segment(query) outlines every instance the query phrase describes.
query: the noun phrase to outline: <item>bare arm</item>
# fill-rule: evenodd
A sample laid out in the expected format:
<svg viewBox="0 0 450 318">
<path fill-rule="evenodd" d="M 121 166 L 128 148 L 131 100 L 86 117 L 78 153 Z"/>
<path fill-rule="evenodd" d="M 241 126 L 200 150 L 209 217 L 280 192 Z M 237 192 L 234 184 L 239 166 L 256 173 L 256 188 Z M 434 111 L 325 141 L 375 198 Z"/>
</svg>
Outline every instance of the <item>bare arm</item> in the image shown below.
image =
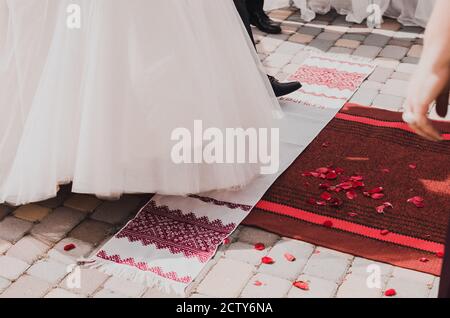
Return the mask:
<svg viewBox="0 0 450 318">
<path fill-rule="evenodd" d="M 440 139 L 439 133 L 432 127 L 427 117 L 428 108 L 436 99 L 441 92 L 446 86 L 449 80 L 450 74 L 450 1 L 446 0 L 437 0 L 436 5 L 425 34 L 423 54 L 418 68 L 411 81 L 407 100 L 406 111 L 410 112 L 415 115 L 415 122 L 411 126 L 416 132 L 428 139 L 436 140 Z"/>
</svg>

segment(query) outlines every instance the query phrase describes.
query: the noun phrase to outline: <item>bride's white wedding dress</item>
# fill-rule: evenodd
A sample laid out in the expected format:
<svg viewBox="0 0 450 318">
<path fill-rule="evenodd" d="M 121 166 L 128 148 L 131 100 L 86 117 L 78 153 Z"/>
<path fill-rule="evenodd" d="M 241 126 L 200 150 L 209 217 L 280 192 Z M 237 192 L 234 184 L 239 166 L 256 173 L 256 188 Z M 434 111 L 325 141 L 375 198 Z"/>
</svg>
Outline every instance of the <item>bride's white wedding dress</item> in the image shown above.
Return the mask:
<svg viewBox="0 0 450 318">
<path fill-rule="evenodd" d="M 186 194 L 245 185 L 259 173 L 259 164 L 174 164 L 171 159 L 171 132 L 178 127 L 192 128 L 195 120 L 202 120 L 205 127 L 230 128 L 270 128 L 279 106 L 231 0 L 0 0 L 0 202 L 19 204 L 45 199 L 56 195 L 58 184 L 73 182 L 73 191 L 104 196 L 116 196 L 123 193 L 154 192 L 165 194 Z M 78 4 L 81 9 L 81 29 L 67 27 L 69 4 Z"/>
</svg>

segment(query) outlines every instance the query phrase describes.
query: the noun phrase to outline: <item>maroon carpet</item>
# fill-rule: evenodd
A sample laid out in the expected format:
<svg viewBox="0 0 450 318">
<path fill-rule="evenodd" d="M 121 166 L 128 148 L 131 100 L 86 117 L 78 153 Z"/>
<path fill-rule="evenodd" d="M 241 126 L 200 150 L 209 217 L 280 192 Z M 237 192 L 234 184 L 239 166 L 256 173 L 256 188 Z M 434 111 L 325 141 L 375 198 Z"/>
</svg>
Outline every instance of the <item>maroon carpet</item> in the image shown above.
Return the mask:
<svg viewBox="0 0 450 318">
<path fill-rule="evenodd" d="M 348 104 L 269 190 L 244 223 L 283 235 L 371 259 L 439 275 L 450 208 L 450 123 L 439 122 L 434 123 L 444 134 L 445 141 L 438 143 L 427 141 L 416 135 L 401 121 L 401 114 L 352 104 Z"/>
</svg>

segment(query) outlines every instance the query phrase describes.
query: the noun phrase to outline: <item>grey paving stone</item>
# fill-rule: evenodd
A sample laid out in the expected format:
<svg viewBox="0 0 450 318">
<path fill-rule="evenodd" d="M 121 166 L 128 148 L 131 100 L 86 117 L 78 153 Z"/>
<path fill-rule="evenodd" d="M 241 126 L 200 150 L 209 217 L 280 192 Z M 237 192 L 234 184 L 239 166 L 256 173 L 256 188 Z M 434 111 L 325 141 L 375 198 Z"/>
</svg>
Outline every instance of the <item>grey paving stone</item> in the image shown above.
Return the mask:
<svg viewBox="0 0 450 318">
<path fill-rule="evenodd" d="M 354 51 L 353 55 L 358 56 L 364 57 L 372 59 L 376 57 L 380 52 L 381 50 L 382 49 L 376 46 L 361 45 Z"/>
<path fill-rule="evenodd" d="M 77 268 L 62 281 L 59 286 L 64 289 L 76 294 L 80 294 L 85 296 L 89 296 L 94 294 L 104 283 L 109 277 L 109 276 L 95 269 L 83 268 Z"/>
<path fill-rule="evenodd" d="M 325 52 L 329 50 L 334 44 L 334 41 L 331 41 L 319 39 L 318 40 L 317 38 L 312 41 L 309 44 L 307 48 L 308 49 L 318 50 L 321 51 Z"/>
<path fill-rule="evenodd" d="M 317 40 L 318 39 L 329 41 L 333 41 L 334 42 L 338 40 L 342 35 L 341 33 L 335 32 L 328 32 L 326 31 L 321 33 L 317 36 Z"/>
<path fill-rule="evenodd" d="M 411 78 L 411 74 L 399 72 L 394 72 L 391 76 L 390 78 L 393 79 L 404 81 L 409 81 Z"/>
<path fill-rule="evenodd" d="M 103 222 L 87 219 L 80 224 L 69 233 L 69 236 L 78 240 L 89 243 L 96 246 L 106 238 L 110 234 L 112 234 L 113 227 L 109 224 Z"/>
<path fill-rule="evenodd" d="M 80 194 L 73 194 L 64 202 L 64 206 L 65 206 L 72 209 L 88 213 L 94 212 L 93 211 L 103 202 L 100 200 L 96 197 L 92 195 Z"/>
<path fill-rule="evenodd" d="M 381 90 L 381 94 L 396 96 L 402 97 L 406 98 L 409 84 L 407 81 L 405 81 L 394 79 L 389 79 L 386 83 L 382 88 Z"/>
<path fill-rule="evenodd" d="M 392 265 L 387 264 L 374 261 L 362 258 L 356 257 L 353 262 L 348 272 L 354 275 L 367 277 L 371 274 L 376 270 L 380 272 L 380 273 L 386 281 L 391 275 L 394 268 Z"/>
<path fill-rule="evenodd" d="M 260 273 L 254 276 L 248 283 L 241 294 L 241 298 L 281 298 L 285 297 L 288 293 L 292 286 L 292 283 L 288 280 L 280 278 L 265 274 Z M 259 283 L 263 285 L 255 284 Z"/>
<path fill-rule="evenodd" d="M 416 64 L 408 63 L 401 63 L 397 66 L 396 71 L 399 72 L 411 74 L 415 73 L 417 69 L 418 68 Z"/>
<path fill-rule="evenodd" d="M 25 234 L 29 232 L 33 225 L 31 222 L 26 221 L 18 219 L 14 217 L 8 216 L 4 220 L 0 222 L 0 238 L 9 242 L 14 243 L 21 239 Z"/>
<path fill-rule="evenodd" d="M 374 71 L 369 77 L 369 80 L 372 81 L 383 83 L 384 83 L 389 79 L 391 75 L 394 71 L 395 70 L 390 68 L 386 68 L 380 67 L 378 65 Z"/>
<path fill-rule="evenodd" d="M 108 279 L 104 285 L 104 288 L 113 292 L 116 293 L 135 298 L 139 297 L 144 294 L 146 288 L 144 284 L 140 284 L 126 280 L 115 277 L 110 277 L 112 278 Z"/>
<path fill-rule="evenodd" d="M 340 255 L 336 253 L 324 251 L 322 251 L 318 254 L 313 254 L 306 265 L 303 273 L 309 276 L 313 276 L 338 283 L 343 279 L 350 265 L 350 261 L 346 255 Z"/>
<path fill-rule="evenodd" d="M 336 293 L 338 286 L 335 282 L 307 275 L 303 275 L 298 278 L 298 281 L 308 282 L 309 286 L 309 290 L 307 291 L 299 289 L 293 286 L 288 294 L 288 298 L 332 298 Z"/>
<path fill-rule="evenodd" d="M 117 299 L 130 298 L 127 296 L 122 294 L 106 289 L 101 289 L 93 295 L 93 298 L 108 299 L 112 298 L 113 299 Z"/>
<path fill-rule="evenodd" d="M 134 196 L 123 196 L 120 200 L 116 201 L 108 201 L 101 204 L 95 211 L 91 217 L 96 220 L 112 224 L 118 224 L 122 223 L 127 220 L 132 213 L 138 211 L 141 207 L 141 198 Z"/>
<path fill-rule="evenodd" d="M 71 237 L 67 237 L 61 241 L 56 245 L 48 252 L 48 256 L 52 259 L 58 262 L 68 265 L 76 263 L 77 259 L 88 257 L 94 248 L 92 244 L 85 242 L 79 240 Z M 64 248 L 66 246 L 70 244 L 75 244 L 75 249 L 69 251 L 65 251 Z"/>
<path fill-rule="evenodd" d="M 4 240 L 0 239 L 0 255 L 1 255 L 7 252 L 12 245 L 12 244 Z"/>
<path fill-rule="evenodd" d="M 69 273 L 67 265 L 51 260 L 41 260 L 29 268 L 27 272 L 30 276 L 36 277 L 49 283 L 53 285 L 57 284 Z"/>
<path fill-rule="evenodd" d="M 0 256 L 0 277 L 2 277 L 12 281 L 17 279 L 26 271 L 29 266 L 27 263 L 21 260 L 8 256 Z"/>
<path fill-rule="evenodd" d="M 328 52 L 333 54 L 337 54 L 350 55 L 353 53 L 353 50 L 349 48 L 341 47 L 332 47 Z"/>
<path fill-rule="evenodd" d="M 239 240 L 253 245 L 259 243 L 263 243 L 266 247 L 270 247 L 274 245 L 280 238 L 278 235 L 271 233 L 258 229 L 250 227 L 243 227 L 240 232 L 239 235 Z"/>
<path fill-rule="evenodd" d="M 378 287 L 369 285 L 367 282 L 368 278 L 367 276 L 362 276 L 358 275 L 350 274 L 339 287 L 336 298 L 381 298 L 385 282 Z"/>
<path fill-rule="evenodd" d="M 420 60 L 419 58 L 411 57 L 406 57 L 402 59 L 402 63 L 417 64 L 421 61 Z"/>
<path fill-rule="evenodd" d="M 68 232 L 72 229 L 85 218 L 86 214 L 82 212 L 72 209 L 66 207 L 62 207 L 56 209 L 32 229 L 31 234 L 41 240 L 51 242 L 56 242 L 60 240 L 66 236 Z"/>
<path fill-rule="evenodd" d="M 346 39 L 354 41 L 362 42 L 365 41 L 366 36 L 364 34 L 350 33 L 346 33 L 340 38 L 342 39 Z"/>
<path fill-rule="evenodd" d="M 167 293 L 156 288 L 151 288 L 147 290 L 142 297 L 143 298 L 181 298 L 181 296 L 173 293 Z M 198 298 L 193 296 L 196 295 L 200 298 L 199 296 L 204 296 L 201 298 L 211 298 L 211 296 L 208 296 L 196 293 L 197 294 L 193 294 L 192 296 L 192 298 Z"/>
<path fill-rule="evenodd" d="M 0 204 L 0 221 L 4 219 L 7 216 L 13 211 L 13 208 L 2 204 Z"/>
<path fill-rule="evenodd" d="M 287 55 L 291 55 L 291 56 L 296 54 L 301 50 L 305 47 L 304 46 L 300 44 L 292 42 L 288 42 L 286 41 L 277 48 L 276 53 L 281 54 Z"/>
<path fill-rule="evenodd" d="M 262 264 L 259 268 L 259 272 L 282 278 L 292 281 L 296 279 L 300 275 L 308 260 L 314 250 L 314 246 L 310 244 L 303 242 L 288 239 L 284 239 L 277 242 L 275 246 L 271 250 L 268 256 L 275 260 L 275 263 L 270 265 Z M 295 257 L 295 261 L 291 262 L 284 257 L 287 252 Z"/>
<path fill-rule="evenodd" d="M 406 279 L 393 277 L 387 282 L 386 290 L 391 289 L 395 289 L 397 294 L 394 298 L 428 298 L 430 291 L 429 287 L 426 284 L 419 282 Z"/>
<path fill-rule="evenodd" d="M 0 294 L 5 290 L 11 285 L 11 281 L 5 278 L 1 277 L 0 278 Z"/>
<path fill-rule="evenodd" d="M 378 34 L 371 34 L 364 40 L 363 44 L 366 45 L 372 46 L 383 47 L 389 42 L 390 39 L 391 38 L 384 35 Z"/>
<path fill-rule="evenodd" d="M 435 278 L 433 275 L 428 274 L 415 271 L 397 267 L 395 267 L 392 273 L 392 277 L 394 278 L 407 280 L 408 281 L 420 283 L 425 285 L 432 284 Z"/>
<path fill-rule="evenodd" d="M 229 247 L 225 252 L 225 256 L 226 258 L 250 264 L 255 266 L 260 264 L 262 257 L 268 254 L 268 249 L 261 251 L 256 250 L 253 245 L 247 243 L 241 242 L 237 242 L 230 245 Z"/>
<path fill-rule="evenodd" d="M 408 49 L 404 47 L 392 45 L 388 45 L 384 47 L 384 48 L 380 53 L 380 55 L 381 57 L 390 58 L 398 60 L 400 60 L 404 57 L 405 57 L 408 51 Z"/>
<path fill-rule="evenodd" d="M 47 298 L 60 299 L 79 298 L 84 298 L 80 295 L 78 295 L 65 290 L 60 288 L 56 288 L 52 290 L 44 297 Z"/>
<path fill-rule="evenodd" d="M 200 284 L 197 289 L 198 293 L 219 298 L 227 297 L 232 298 L 238 297 L 245 286 L 251 277 L 255 268 L 248 264 L 227 259 L 221 259 Z"/>
<path fill-rule="evenodd" d="M 315 36 L 319 35 L 322 31 L 322 29 L 318 27 L 302 26 L 298 31 L 298 33 Z"/>
<path fill-rule="evenodd" d="M 375 99 L 371 105 L 377 108 L 395 111 L 400 111 L 402 108 L 404 102 L 404 98 L 402 97 L 390 95 L 380 94 Z"/>
<path fill-rule="evenodd" d="M 371 105 L 375 98 L 379 93 L 379 89 L 369 88 L 360 88 L 353 96 L 350 101 L 350 102 L 355 103 L 360 105 L 369 106 Z"/>
<path fill-rule="evenodd" d="M 51 288 L 50 284 L 44 281 L 34 277 L 26 275 L 22 276 L 7 289 L 0 297 L 3 298 L 40 298 L 44 296 Z"/>
<path fill-rule="evenodd" d="M 19 241 L 10 248 L 6 254 L 8 256 L 16 258 L 22 260 L 28 264 L 32 264 L 46 253 L 50 248 L 50 246 L 46 244 L 31 236 L 26 236 Z"/>
<path fill-rule="evenodd" d="M 263 64 L 266 66 L 276 68 L 280 68 L 289 63 L 291 60 L 293 56 L 285 54 L 282 54 L 274 53 L 264 60 Z"/>
</svg>

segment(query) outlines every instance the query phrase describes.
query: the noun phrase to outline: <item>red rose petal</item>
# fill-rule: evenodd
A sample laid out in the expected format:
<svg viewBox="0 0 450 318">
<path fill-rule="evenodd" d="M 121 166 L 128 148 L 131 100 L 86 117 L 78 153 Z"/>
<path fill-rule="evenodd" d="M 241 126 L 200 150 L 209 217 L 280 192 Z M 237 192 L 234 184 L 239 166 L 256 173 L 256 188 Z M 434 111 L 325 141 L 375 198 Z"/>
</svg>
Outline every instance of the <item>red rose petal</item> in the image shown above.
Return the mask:
<svg viewBox="0 0 450 318">
<path fill-rule="evenodd" d="M 392 204 L 393 203 L 388 202 L 384 202 L 383 204 L 385 207 L 394 208 Z"/>
<path fill-rule="evenodd" d="M 264 284 L 260 281 L 255 281 L 254 284 L 255 286 L 259 286 L 258 287 L 263 285 Z"/>
<path fill-rule="evenodd" d="M 293 286 L 297 288 L 305 291 L 309 291 L 310 287 L 309 289 L 309 284 L 307 282 L 301 281 L 297 281 L 293 283 Z"/>
<path fill-rule="evenodd" d="M 346 193 L 346 197 L 350 200 L 355 200 L 353 199 L 357 198 L 357 193 L 354 191 L 347 191 Z"/>
<path fill-rule="evenodd" d="M 326 206 L 326 202 L 324 201 L 318 201 L 317 200 L 316 205 L 321 206 Z"/>
<path fill-rule="evenodd" d="M 74 250 L 76 247 L 76 245 L 72 243 L 70 244 L 68 244 L 64 246 L 64 251 L 68 252 L 69 251 Z"/>
<path fill-rule="evenodd" d="M 340 175 L 344 173 L 346 171 L 342 168 L 336 168 L 335 171 L 338 175 Z"/>
<path fill-rule="evenodd" d="M 353 182 L 345 182 L 340 184 L 337 186 L 345 190 L 349 190 L 353 188 L 354 188 L 354 186 Z"/>
<path fill-rule="evenodd" d="M 385 296 L 390 297 L 397 295 L 396 290 L 394 289 L 389 289 L 385 291 Z"/>
<path fill-rule="evenodd" d="M 350 179 L 352 181 L 362 181 L 364 180 L 363 176 L 357 175 L 353 175 L 355 176 L 351 176 Z"/>
<path fill-rule="evenodd" d="M 343 205 L 343 201 L 341 199 L 337 198 L 334 198 L 330 200 L 330 205 L 335 207 L 339 207 Z"/>
<path fill-rule="evenodd" d="M 275 263 L 275 261 L 270 257 L 266 256 L 262 258 L 261 261 L 263 264 L 267 264 L 270 265 Z"/>
<path fill-rule="evenodd" d="M 331 186 L 329 183 L 321 183 L 319 186 L 320 189 L 328 190 Z"/>
<path fill-rule="evenodd" d="M 254 245 L 255 250 L 261 251 L 265 250 L 266 247 L 265 246 L 263 243 L 258 243 Z"/>
<path fill-rule="evenodd" d="M 429 259 L 424 257 L 423 257 L 419 259 L 419 261 L 425 263 L 429 262 Z"/>
<path fill-rule="evenodd" d="M 371 195 L 371 198 L 377 200 L 384 198 L 385 195 L 382 193 L 375 193 Z"/>
<path fill-rule="evenodd" d="M 376 207 L 376 209 L 377 213 L 382 214 L 386 211 L 385 210 L 386 206 L 384 205 Z"/>
<path fill-rule="evenodd" d="M 330 201 L 332 198 L 331 194 L 328 192 L 323 192 L 320 197 L 322 197 L 320 198 L 326 201 Z"/>
<path fill-rule="evenodd" d="M 373 194 L 380 193 L 384 191 L 384 188 L 382 187 L 377 187 L 371 190 L 367 192 L 372 195 Z"/>
<path fill-rule="evenodd" d="M 380 172 L 386 173 L 390 173 L 390 169 L 384 168 L 380 170 L 382 171 Z"/>
<path fill-rule="evenodd" d="M 389 230 L 383 230 L 379 233 L 384 236 L 385 236 L 391 233 Z"/>
<path fill-rule="evenodd" d="M 333 180 L 337 179 L 338 175 L 334 172 L 330 172 L 326 174 L 326 179 L 331 180 Z"/>
<path fill-rule="evenodd" d="M 293 255 L 289 253 L 285 253 L 284 256 L 286 260 L 290 262 L 294 262 L 296 259 L 297 258 Z"/>
<path fill-rule="evenodd" d="M 323 144 L 322 142 L 322 147 L 327 148 L 332 144 L 329 142 L 324 142 Z"/>
<path fill-rule="evenodd" d="M 357 214 L 359 213 L 351 212 L 347 214 L 351 217 L 355 217 L 359 215 Z"/>
<path fill-rule="evenodd" d="M 408 203 L 411 203 L 415 205 L 416 207 L 421 208 L 425 207 L 424 200 L 423 198 L 419 196 L 415 196 L 407 200 Z"/>
<path fill-rule="evenodd" d="M 317 178 L 321 176 L 321 174 L 316 172 L 310 172 L 311 176 L 316 177 Z"/>
<path fill-rule="evenodd" d="M 303 171 L 302 176 L 307 177 L 312 176 L 312 173 L 310 172 L 304 172 Z"/>
<path fill-rule="evenodd" d="M 363 182 L 359 181 L 353 181 L 352 183 L 352 187 L 355 189 L 360 188 L 365 186 L 365 184 Z"/>
<path fill-rule="evenodd" d="M 416 169 L 417 168 L 417 164 L 413 163 L 412 163 L 407 166 L 411 169 Z"/>
<path fill-rule="evenodd" d="M 223 242 L 223 244 L 227 245 L 231 243 L 231 242 L 230 238 L 225 238 Z"/>
<path fill-rule="evenodd" d="M 306 201 L 307 203 L 315 205 L 316 204 L 316 200 L 313 198 L 311 198 Z"/>
<path fill-rule="evenodd" d="M 333 227 L 333 222 L 329 220 L 325 221 L 323 224 L 324 226 L 329 228 Z"/>
<path fill-rule="evenodd" d="M 436 252 L 436 256 L 439 258 L 444 258 L 445 254 L 444 252 Z"/>
<path fill-rule="evenodd" d="M 326 167 L 323 167 L 316 169 L 316 173 L 317 172 L 321 174 L 325 174 L 329 172 L 330 170 L 330 169 Z"/>
</svg>

